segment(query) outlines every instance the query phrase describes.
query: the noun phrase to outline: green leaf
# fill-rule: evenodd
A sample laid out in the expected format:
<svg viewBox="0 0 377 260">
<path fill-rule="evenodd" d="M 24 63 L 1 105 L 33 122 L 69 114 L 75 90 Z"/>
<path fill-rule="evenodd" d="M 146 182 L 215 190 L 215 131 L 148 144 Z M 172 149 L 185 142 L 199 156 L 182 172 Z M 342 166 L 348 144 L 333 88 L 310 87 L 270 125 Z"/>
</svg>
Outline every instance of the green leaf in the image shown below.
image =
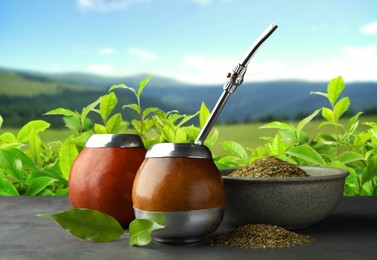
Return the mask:
<svg viewBox="0 0 377 260">
<path fill-rule="evenodd" d="M 177 128 L 174 135 L 174 142 L 177 143 L 186 143 L 187 141 L 187 135 L 184 129 L 182 128 Z"/>
<path fill-rule="evenodd" d="M 290 155 L 294 156 L 303 160 L 312 165 L 323 165 L 326 163 L 325 162 L 321 155 L 315 150 L 310 146 L 306 144 L 290 148 L 287 152 Z"/>
<path fill-rule="evenodd" d="M 232 141 L 224 141 L 220 143 L 223 148 L 230 153 L 236 156 L 242 161 L 245 166 L 248 165 L 249 161 L 249 156 L 247 153 L 247 152 L 244 147 L 240 144 L 236 142 Z"/>
<path fill-rule="evenodd" d="M 94 132 L 97 134 L 107 134 L 107 132 L 106 127 L 100 124 L 95 123 L 94 128 Z"/>
<path fill-rule="evenodd" d="M 109 88 L 108 92 L 110 92 L 116 89 L 121 89 L 119 88 L 124 89 L 129 89 L 129 87 L 124 84 L 115 84 L 117 85 L 113 85 Z"/>
<path fill-rule="evenodd" d="M 58 109 L 54 109 L 48 112 L 43 114 L 44 115 L 61 115 L 69 117 L 73 116 L 74 117 L 79 118 L 80 114 L 76 112 L 68 109 L 62 108 L 56 108 Z"/>
<path fill-rule="evenodd" d="M 78 153 L 77 149 L 75 145 L 69 143 L 69 139 L 67 139 L 62 145 L 59 152 L 59 163 L 60 169 L 65 179 L 68 180 L 71 168 L 74 161 L 78 155 Z"/>
<path fill-rule="evenodd" d="M 274 139 L 271 145 L 271 148 L 269 152 L 269 155 L 272 156 L 280 154 L 285 154 L 286 148 L 280 136 L 280 135 L 276 134 Z"/>
<path fill-rule="evenodd" d="M 328 94 L 327 93 L 319 92 L 312 92 L 314 91 L 310 92 L 311 96 L 312 94 L 319 95 L 326 97 L 328 100 Z"/>
<path fill-rule="evenodd" d="M 149 107 L 147 108 L 146 108 L 143 112 L 142 116 L 143 120 L 147 118 L 147 116 L 151 114 L 151 113 L 155 113 L 162 112 L 162 110 L 156 107 Z"/>
<path fill-rule="evenodd" d="M 6 149 L 14 155 L 14 158 L 21 160 L 22 164 L 22 168 L 25 170 L 35 170 L 36 168 L 36 166 L 33 160 L 23 152 L 19 149 L 15 148 L 9 148 L 11 149 Z"/>
<path fill-rule="evenodd" d="M 210 112 L 208 108 L 205 104 L 206 103 L 202 102 L 201 107 L 199 113 L 200 128 L 203 128 L 207 121 L 210 115 Z"/>
<path fill-rule="evenodd" d="M 338 160 L 343 162 L 345 164 L 352 163 L 358 161 L 365 161 L 365 159 L 362 154 L 357 153 L 352 151 L 347 151 L 343 153 L 338 157 Z"/>
<path fill-rule="evenodd" d="M 334 116 L 336 120 L 337 122 L 341 116 L 348 110 L 350 103 L 350 101 L 348 97 L 345 97 L 341 99 L 335 104 L 334 111 Z"/>
<path fill-rule="evenodd" d="M 34 196 L 38 195 L 41 191 L 56 181 L 57 181 L 56 179 L 48 177 L 38 177 L 34 179 L 33 179 L 27 189 L 24 195 L 27 196 Z"/>
<path fill-rule="evenodd" d="M 296 129 L 296 133 L 297 139 L 299 139 L 301 132 L 305 125 L 306 126 L 321 110 L 322 109 L 318 109 L 316 110 L 310 115 L 306 117 L 298 123 Z"/>
<path fill-rule="evenodd" d="M 340 75 L 339 77 L 332 79 L 329 83 L 327 89 L 328 94 L 328 98 L 332 106 L 334 107 L 335 103 L 339 96 L 342 92 L 345 87 L 345 84 L 343 79 Z"/>
<path fill-rule="evenodd" d="M 322 115 L 327 121 L 331 122 L 335 122 L 335 118 L 334 113 L 331 109 L 324 107 L 322 109 Z"/>
<path fill-rule="evenodd" d="M 215 127 L 211 132 L 210 134 L 206 139 L 204 143 L 208 148 L 210 148 L 214 146 L 218 138 L 219 134 L 218 130 Z M 193 127 L 196 134 L 194 135 L 196 136 L 192 136 L 193 131 L 192 129 L 188 130 L 190 131 L 190 138 L 193 138 L 190 140 L 194 141 L 196 137 L 197 137 L 199 133 L 199 129 L 194 127 Z"/>
<path fill-rule="evenodd" d="M 128 104 L 130 105 L 125 105 L 121 108 L 125 109 L 123 108 L 129 108 L 135 111 L 139 114 L 140 114 L 140 107 L 136 104 Z"/>
<path fill-rule="evenodd" d="M 116 106 L 118 102 L 118 100 L 114 92 L 110 92 L 110 93 L 104 96 L 100 103 L 100 108 L 99 112 L 104 122 L 108 122 L 107 121 L 110 116 L 110 115 Z"/>
<path fill-rule="evenodd" d="M 34 120 L 29 122 L 22 127 L 18 133 L 17 137 L 17 141 L 20 142 L 20 143 L 29 141 L 30 137 L 30 135 L 34 132 L 37 134 L 47 129 L 50 125 L 48 122 L 41 120 Z"/>
<path fill-rule="evenodd" d="M 42 142 L 38 134 L 33 131 L 32 132 L 30 135 L 29 146 L 31 157 L 36 164 L 41 164 L 42 162 L 41 154 L 42 148 Z"/>
<path fill-rule="evenodd" d="M 102 101 L 103 97 L 102 95 L 101 97 L 100 97 L 95 101 L 90 104 L 82 109 L 81 117 L 80 118 L 81 126 L 84 126 L 85 122 L 85 120 L 89 112 L 91 111 Z"/>
<path fill-rule="evenodd" d="M 370 158 L 368 162 L 368 166 L 365 168 L 364 169 L 361 177 L 361 181 L 362 185 L 366 183 L 372 179 L 376 176 L 377 176 L 377 155 L 376 155 L 371 158 Z"/>
<path fill-rule="evenodd" d="M 3 170 L 5 174 L 14 178 L 19 181 L 22 181 L 23 178 L 26 174 L 23 169 L 23 165 L 21 160 L 11 152 L 6 150 L 0 150 L 0 173 L 2 169 Z"/>
<path fill-rule="evenodd" d="M 6 143 L 13 143 L 17 141 L 17 140 L 14 134 L 9 132 L 6 132 L 0 135 L 0 141 Z"/>
<path fill-rule="evenodd" d="M 269 128 L 285 130 L 294 130 L 294 127 L 285 123 L 277 122 L 279 121 L 275 121 L 264 125 L 258 128 Z"/>
<path fill-rule="evenodd" d="M 358 112 L 356 115 L 350 118 L 347 126 L 347 131 L 349 135 L 353 134 L 356 130 L 359 124 L 359 121 L 358 120 L 360 115 L 364 113 L 362 112 Z"/>
<path fill-rule="evenodd" d="M 156 222 L 146 219 L 136 219 L 131 222 L 129 226 L 130 238 L 129 244 L 132 246 L 137 245 L 142 246 L 147 245 L 152 242 L 152 232 L 159 229 L 163 229 L 164 227 L 165 226 L 156 223 Z"/>
<path fill-rule="evenodd" d="M 1 128 L 4 121 L 2 116 L 0 114 L 0 128 Z"/>
<path fill-rule="evenodd" d="M 119 113 L 118 113 L 114 115 L 107 121 L 106 125 L 106 129 L 107 133 L 116 133 L 118 129 L 122 122 L 122 115 Z"/>
<path fill-rule="evenodd" d="M 82 239 L 91 240 L 99 242 L 109 242 L 118 239 L 121 235 L 125 234 L 120 224 L 112 217 L 108 215 L 95 210 L 83 209 L 72 209 L 62 212 L 54 214 L 38 214 L 37 217 L 48 218 L 53 219 L 59 223 L 62 227 L 73 235 Z"/>
<path fill-rule="evenodd" d="M 198 112 L 192 115 L 187 115 L 187 116 L 185 115 L 177 125 L 177 127 L 180 127 L 190 120 L 195 117 L 200 113 Z"/>
<path fill-rule="evenodd" d="M 19 196 L 19 194 L 17 190 L 12 183 L 5 178 L 0 176 L 0 196 Z"/>
<path fill-rule="evenodd" d="M 148 83 L 149 81 L 152 77 L 153 76 L 149 76 L 140 82 L 137 94 L 138 97 L 140 98 L 142 92 L 145 87 Z"/>
</svg>

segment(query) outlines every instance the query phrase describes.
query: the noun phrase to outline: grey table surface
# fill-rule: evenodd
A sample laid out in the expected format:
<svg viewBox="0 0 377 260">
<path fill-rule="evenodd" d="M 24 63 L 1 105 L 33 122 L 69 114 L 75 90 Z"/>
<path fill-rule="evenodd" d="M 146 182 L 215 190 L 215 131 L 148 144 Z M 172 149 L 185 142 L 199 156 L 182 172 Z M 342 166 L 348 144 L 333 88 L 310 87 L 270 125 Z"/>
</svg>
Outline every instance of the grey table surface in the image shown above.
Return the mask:
<svg viewBox="0 0 377 260">
<path fill-rule="evenodd" d="M 246 249 L 231 247 L 209 245 L 205 243 L 192 245 L 172 245 L 153 243 L 145 247 L 130 247 L 125 236 L 113 242 L 105 243 L 98 243 L 79 239 L 64 230 L 54 220 L 38 218 L 35 214 L 44 213 L 53 213 L 69 209 L 70 205 L 67 197 L 0 197 L 0 260 L 29 259 L 152 259 L 291 259 L 377 259 L 377 197 L 344 197 L 333 213 L 326 219 L 309 228 L 298 231 L 299 233 L 312 235 L 317 241 L 313 243 L 292 248 L 276 249 Z"/>
</svg>

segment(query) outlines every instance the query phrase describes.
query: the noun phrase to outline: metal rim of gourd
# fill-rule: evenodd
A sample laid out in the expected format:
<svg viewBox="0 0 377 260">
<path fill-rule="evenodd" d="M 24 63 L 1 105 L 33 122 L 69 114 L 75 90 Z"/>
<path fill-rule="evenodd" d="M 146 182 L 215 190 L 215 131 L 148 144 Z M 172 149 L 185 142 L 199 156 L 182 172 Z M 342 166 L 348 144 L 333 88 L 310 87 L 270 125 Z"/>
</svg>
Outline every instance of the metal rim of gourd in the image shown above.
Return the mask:
<svg viewBox="0 0 377 260">
<path fill-rule="evenodd" d="M 146 154 L 146 158 L 160 158 L 165 157 L 186 158 L 210 159 L 212 159 L 212 155 L 210 151 L 206 146 L 202 145 L 197 145 L 190 143 L 159 143 L 161 144 L 156 144 L 151 147 Z"/>
</svg>

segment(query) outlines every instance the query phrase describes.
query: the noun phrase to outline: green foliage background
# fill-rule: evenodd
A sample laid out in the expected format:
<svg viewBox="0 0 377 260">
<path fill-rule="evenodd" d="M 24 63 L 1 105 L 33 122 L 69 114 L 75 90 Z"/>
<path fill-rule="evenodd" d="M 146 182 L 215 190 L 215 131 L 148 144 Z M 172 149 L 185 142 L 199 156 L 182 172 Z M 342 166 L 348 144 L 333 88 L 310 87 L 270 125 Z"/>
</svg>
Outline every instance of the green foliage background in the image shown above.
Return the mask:
<svg viewBox="0 0 377 260">
<path fill-rule="evenodd" d="M 6 196 L 29 195 L 67 195 L 68 178 L 71 166 L 85 144 L 88 137 L 93 134 L 120 133 L 135 133 L 141 136 L 147 148 L 156 143 L 167 142 L 194 142 L 210 113 L 204 102 L 198 112 L 191 115 L 185 115 L 173 110 L 167 112 L 157 107 L 143 107 L 141 96 L 150 79 L 148 77 L 139 83 L 139 88 L 132 88 L 122 84 L 112 86 L 107 93 L 95 98 L 86 107 L 75 110 L 58 107 L 44 114 L 46 120 L 39 119 L 28 122 L 18 132 L 5 131 L 0 136 L 0 195 Z M 351 173 L 346 179 L 344 195 L 377 195 L 377 125 L 374 121 L 366 122 L 360 128 L 360 112 L 347 119 L 342 118 L 347 113 L 351 102 L 348 97 L 339 98 L 345 87 L 343 79 L 339 77 L 330 81 L 326 92 L 312 92 L 312 94 L 321 96 L 328 102 L 328 106 L 320 107 L 308 116 L 294 124 L 274 121 L 261 126 L 264 135 L 269 131 L 270 135 L 245 137 L 250 140 L 261 139 L 263 143 L 250 149 L 233 140 L 219 142 L 219 131 L 215 128 L 204 144 L 211 149 L 217 167 L 245 166 L 262 157 L 273 156 L 297 165 L 314 165 L 336 167 L 346 169 Z M 48 133 L 51 125 L 49 121 L 50 116 L 62 117 L 65 125 L 69 130 L 64 140 L 43 141 L 41 135 Z M 121 111 L 116 109 L 119 99 L 126 91 L 135 97 L 127 100 Z M 318 124 L 316 133 L 309 135 L 304 130 L 310 124 Z M 199 117 L 200 127 L 190 124 L 195 117 Z M 0 115 L 0 129 L 4 121 Z M 92 121 L 93 115 L 97 120 Z"/>
</svg>

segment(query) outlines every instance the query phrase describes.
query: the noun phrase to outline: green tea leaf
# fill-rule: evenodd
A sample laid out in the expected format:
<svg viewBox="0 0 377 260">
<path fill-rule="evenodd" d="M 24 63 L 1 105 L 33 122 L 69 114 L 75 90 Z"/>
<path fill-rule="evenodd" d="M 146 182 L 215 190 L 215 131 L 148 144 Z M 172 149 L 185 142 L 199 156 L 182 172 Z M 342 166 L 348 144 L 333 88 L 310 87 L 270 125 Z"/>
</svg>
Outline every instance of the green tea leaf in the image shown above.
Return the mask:
<svg viewBox="0 0 377 260">
<path fill-rule="evenodd" d="M 145 87 L 148 83 L 149 81 L 152 77 L 153 76 L 149 76 L 140 82 L 137 94 L 138 97 L 140 98 L 142 92 Z"/>
<path fill-rule="evenodd" d="M 319 92 L 312 92 L 314 91 L 310 92 L 310 95 L 315 94 L 316 95 L 320 95 L 326 97 L 328 100 L 328 94 L 327 93 Z"/>
<path fill-rule="evenodd" d="M 335 122 L 335 118 L 334 113 L 331 109 L 324 107 L 322 109 L 322 115 L 327 121 L 331 122 Z"/>
<path fill-rule="evenodd" d="M 132 246 L 137 245 L 142 246 L 147 245 L 152 242 L 152 232 L 159 229 L 163 229 L 164 227 L 165 226 L 156 223 L 156 222 L 146 219 L 136 219 L 131 222 L 129 226 L 130 238 L 129 244 Z"/>
<path fill-rule="evenodd" d="M 108 215 L 95 210 L 83 209 L 77 209 L 72 209 L 62 212 L 54 214 L 37 214 L 38 217 L 48 218 L 56 220 L 63 228 L 75 236 L 83 239 L 96 241 L 99 242 L 108 242 L 113 241 L 119 238 L 124 232 L 120 224 L 112 217 Z"/>
<path fill-rule="evenodd" d="M 6 143 L 13 143 L 17 141 L 17 140 L 14 134 L 9 132 L 6 132 L 0 135 L 0 141 Z"/>
<path fill-rule="evenodd" d="M 69 117 L 73 116 L 74 117 L 79 118 L 80 114 L 76 112 L 68 109 L 62 108 L 59 108 L 51 110 L 49 112 L 42 114 L 45 115 L 61 115 Z"/>
<path fill-rule="evenodd" d="M 282 140 L 280 136 L 280 135 L 276 134 L 274 139 L 272 143 L 271 144 L 271 148 L 269 152 L 269 155 L 272 156 L 280 154 L 285 154 L 286 149 L 285 145 Z"/>
<path fill-rule="evenodd" d="M 321 155 L 315 150 L 310 146 L 306 144 L 290 148 L 287 152 L 290 155 L 294 156 L 303 160 L 312 165 L 323 165 L 326 163 L 325 162 Z"/>
<path fill-rule="evenodd" d="M 19 196 L 19 194 L 17 190 L 12 183 L 5 178 L 0 176 L 0 196 Z"/>
<path fill-rule="evenodd" d="M 210 112 L 207 106 L 206 106 L 204 102 L 202 102 L 201 107 L 199 113 L 200 128 L 203 128 L 209 117 L 210 116 Z"/>
<path fill-rule="evenodd" d="M 84 126 L 85 120 L 89 112 L 93 110 L 102 100 L 104 97 L 102 96 L 100 97 L 95 101 L 90 104 L 82 109 L 81 117 L 80 118 L 81 126 Z"/>
<path fill-rule="evenodd" d="M 156 107 L 149 107 L 145 109 L 144 110 L 142 116 L 143 120 L 147 118 L 149 114 L 150 115 L 152 113 L 161 113 L 162 111 L 162 110 Z"/>
<path fill-rule="evenodd" d="M 174 134 L 174 142 L 177 143 L 185 143 L 187 140 L 187 135 L 184 129 L 180 128 L 177 128 Z"/>
<path fill-rule="evenodd" d="M 358 161 L 365 161 L 365 159 L 363 155 L 352 151 L 347 151 L 343 153 L 338 157 L 338 160 L 343 162 L 345 164 L 352 163 Z"/>
<path fill-rule="evenodd" d="M 128 104 L 130 105 L 125 105 L 121 108 L 125 109 L 123 108 L 129 108 L 135 111 L 139 114 L 140 114 L 140 107 L 136 104 Z"/>
<path fill-rule="evenodd" d="M 106 125 L 106 129 L 107 133 L 116 133 L 122 122 L 122 115 L 119 113 L 118 113 L 114 115 L 107 121 Z"/>
<path fill-rule="evenodd" d="M 59 163 L 60 169 L 65 179 L 68 180 L 68 179 L 72 165 L 74 161 L 78 155 L 78 153 L 77 149 L 75 145 L 69 143 L 69 139 L 67 139 L 62 145 L 59 152 Z"/>
<path fill-rule="evenodd" d="M 29 146 L 31 157 L 35 163 L 36 164 L 41 164 L 42 158 L 41 159 L 42 142 L 38 134 L 33 131 L 32 132 L 30 135 Z"/>
<path fill-rule="evenodd" d="M 31 133 L 34 132 L 37 134 L 47 129 L 50 125 L 48 122 L 41 120 L 34 120 L 29 122 L 22 127 L 18 133 L 17 137 L 17 141 L 20 142 L 20 143 L 29 141 Z"/>
<path fill-rule="evenodd" d="M 34 179 L 33 179 L 27 189 L 24 195 L 27 196 L 34 196 L 38 195 L 41 191 L 56 181 L 57 181 L 56 179 L 48 177 L 38 177 Z"/>
<path fill-rule="evenodd" d="M 219 135 L 219 131 L 215 128 L 214 128 L 206 139 L 204 143 L 208 148 L 212 148 L 215 144 L 217 141 Z M 196 130 L 193 130 L 197 133 L 194 136 L 190 135 L 190 140 L 194 141 L 196 137 L 197 137 L 199 133 L 199 129 L 194 127 L 192 127 Z M 191 129 L 190 131 L 192 131 Z"/>
<path fill-rule="evenodd" d="M 184 116 L 177 126 L 178 127 L 180 127 L 190 120 L 195 117 L 200 113 L 198 112 L 194 113 L 196 114 L 190 115 L 184 115 Z"/>
<path fill-rule="evenodd" d="M 339 77 L 332 79 L 329 83 L 327 89 L 328 94 L 328 98 L 332 106 L 334 107 L 335 103 L 339 96 L 342 92 L 345 87 L 345 84 L 343 79 L 340 75 Z"/>
<path fill-rule="evenodd" d="M 223 148 L 227 151 L 233 155 L 237 156 L 242 162 L 245 166 L 248 165 L 249 161 L 249 156 L 246 151 L 241 144 L 238 143 L 233 141 L 224 141 L 220 143 Z"/>
<path fill-rule="evenodd" d="M 100 108 L 99 112 L 104 122 L 108 122 L 107 121 L 110 116 L 110 115 L 116 106 L 118 102 L 118 100 L 114 92 L 110 92 L 110 93 L 104 96 L 100 103 Z"/>
<path fill-rule="evenodd" d="M 95 123 L 94 128 L 94 132 L 97 134 L 107 134 L 107 132 L 106 127 L 100 124 Z"/>
<path fill-rule="evenodd" d="M 305 125 L 306 126 L 321 110 L 322 109 L 318 109 L 316 110 L 310 115 L 306 117 L 298 123 L 296 129 L 296 133 L 297 139 L 299 139 L 301 132 Z"/>
<path fill-rule="evenodd" d="M 369 162 L 367 167 L 363 169 L 363 172 L 361 178 L 361 183 L 364 184 L 371 180 L 372 179 L 376 176 L 377 176 L 377 155 L 376 155 L 369 159 Z"/>
<path fill-rule="evenodd" d="M 285 123 L 277 122 L 279 121 L 275 121 L 264 125 L 258 128 L 264 129 L 262 128 L 269 128 L 285 130 L 294 130 L 294 127 Z"/>
<path fill-rule="evenodd" d="M 356 130 L 359 124 L 359 121 L 358 120 L 360 115 L 364 113 L 362 112 L 358 112 L 357 114 L 349 119 L 347 127 L 347 132 L 349 135 L 353 134 Z"/>
<path fill-rule="evenodd" d="M 121 89 L 119 88 L 124 89 L 129 89 L 129 87 L 124 84 L 115 84 L 117 85 L 113 85 L 109 88 L 108 93 L 109 93 L 114 90 L 117 89 Z"/>
<path fill-rule="evenodd" d="M 22 161 L 11 152 L 6 150 L 0 150 L 0 173 L 2 169 L 3 170 L 5 174 L 14 178 L 19 181 L 23 181 L 22 180 L 26 174 L 23 169 L 23 166 Z"/>
<path fill-rule="evenodd" d="M 348 97 L 344 97 L 337 102 L 334 107 L 334 116 L 336 120 L 337 122 L 341 116 L 348 110 L 350 103 L 349 99 Z"/>
<path fill-rule="evenodd" d="M 21 160 L 22 164 L 22 168 L 27 171 L 30 170 L 35 170 L 36 168 L 36 166 L 33 160 L 28 156 L 21 150 L 17 148 L 9 148 L 11 149 L 6 149 L 14 155 L 14 158 Z"/>
</svg>

